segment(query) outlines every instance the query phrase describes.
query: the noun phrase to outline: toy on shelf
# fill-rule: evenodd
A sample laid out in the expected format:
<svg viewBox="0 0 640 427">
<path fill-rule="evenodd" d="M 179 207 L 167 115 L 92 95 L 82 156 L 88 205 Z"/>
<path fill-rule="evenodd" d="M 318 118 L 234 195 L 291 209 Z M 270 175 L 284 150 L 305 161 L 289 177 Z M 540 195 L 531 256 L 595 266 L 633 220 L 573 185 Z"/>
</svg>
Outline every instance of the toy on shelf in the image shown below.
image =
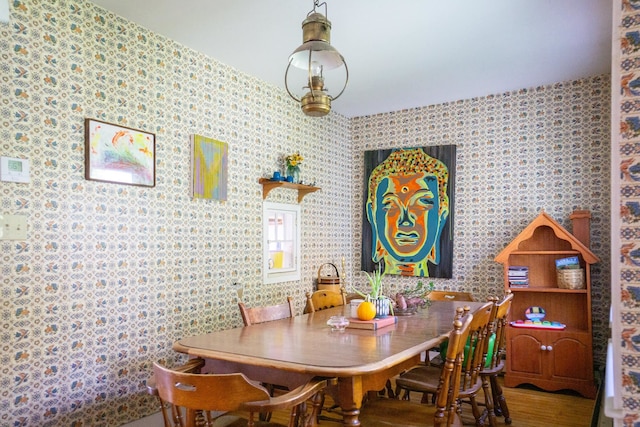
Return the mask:
<svg viewBox="0 0 640 427">
<path fill-rule="evenodd" d="M 510 323 L 512 327 L 521 328 L 544 329 L 561 330 L 565 329 L 566 325 L 559 322 L 551 321 L 541 321 L 523 320 L 511 321 Z"/>
<path fill-rule="evenodd" d="M 566 325 L 559 322 L 543 320 L 546 314 L 545 310 L 541 307 L 533 306 L 525 309 L 525 314 L 526 320 L 518 320 L 510 322 L 511 326 L 519 328 L 546 329 L 562 330 L 566 328 Z"/>
<path fill-rule="evenodd" d="M 546 315 L 546 311 L 541 307 L 534 306 L 527 308 L 525 311 L 525 316 L 528 320 L 535 321 L 539 320 L 540 322 Z"/>
</svg>

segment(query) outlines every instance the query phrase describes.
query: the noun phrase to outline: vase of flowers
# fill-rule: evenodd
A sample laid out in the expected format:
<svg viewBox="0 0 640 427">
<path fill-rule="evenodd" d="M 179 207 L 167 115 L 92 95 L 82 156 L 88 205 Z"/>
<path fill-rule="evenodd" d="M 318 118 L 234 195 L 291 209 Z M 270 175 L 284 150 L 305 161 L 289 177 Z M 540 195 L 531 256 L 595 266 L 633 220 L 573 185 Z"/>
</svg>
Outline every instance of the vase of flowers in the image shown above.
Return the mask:
<svg viewBox="0 0 640 427">
<path fill-rule="evenodd" d="M 286 167 L 286 171 L 287 177 L 291 177 L 290 181 L 294 183 L 300 183 L 300 165 L 304 159 L 299 152 L 286 156 L 285 159 Z"/>
</svg>

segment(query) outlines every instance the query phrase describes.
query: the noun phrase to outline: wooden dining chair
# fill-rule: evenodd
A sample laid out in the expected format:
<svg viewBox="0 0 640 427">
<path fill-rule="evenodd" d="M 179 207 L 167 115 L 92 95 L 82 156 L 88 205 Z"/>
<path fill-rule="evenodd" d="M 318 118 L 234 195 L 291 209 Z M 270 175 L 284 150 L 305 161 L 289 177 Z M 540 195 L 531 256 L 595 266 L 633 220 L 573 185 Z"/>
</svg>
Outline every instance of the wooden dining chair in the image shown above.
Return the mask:
<svg viewBox="0 0 640 427">
<path fill-rule="evenodd" d="M 459 380 L 459 399 L 467 399 L 471 403 L 473 415 L 477 423 L 482 422 L 482 415 L 476 397 L 479 391 L 483 389 L 483 383 L 480 372 L 485 362 L 485 357 L 487 353 L 487 348 L 491 316 L 494 306 L 494 302 L 487 302 L 473 312 L 473 320 L 470 326 L 469 335 L 465 345 L 464 359 Z M 430 365 L 420 365 L 400 375 L 396 380 L 396 393 L 403 393 L 403 399 L 410 399 L 410 391 L 423 393 L 435 394 L 438 401 L 439 382 L 442 368 Z M 486 403 L 491 406 L 491 401 Z M 447 358 L 449 350 L 447 346 Z"/>
<path fill-rule="evenodd" d="M 498 376 L 504 369 L 506 357 L 506 330 L 508 326 L 508 317 L 514 295 L 509 291 L 500 301 L 496 301 L 494 305 L 491 322 L 491 334 L 495 336 L 492 351 L 487 354 L 485 363 L 480 373 L 483 381 L 483 387 L 487 402 L 490 398 L 493 405 L 493 413 L 489 407 L 488 412 L 491 427 L 496 426 L 495 416 L 503 416 L 506 424 L 512 424 L 506 400 L 503 394 L 502 388 L 498 382 Z"/>
<path fill-rule="evenodd" d="M 428 420 L 433 419 L 433 425 L 438 427 L 451 426 L 463 426 L 458 413 L 458 395 L 460 388 L 461 374 L 463 366 L 465 349 L 473 319 L 473 315 L 458 307 L 456 317 L 453 323 L 453 329 L 448 338 L 450 344 L 447 349 L 446 359 L 441 368 L 439 377 L 437 398 L 434 405 L 426 405 L 406 400 L 400 400 L 393 398 L 384 398 L 370 399 L 363 406 L 359 417 L 362 426 L 375 427 L 428 425 Z"/>
<path fill-rule="evenodd" d="M 504 368 L 506 357 L 506 327 L 508 323 L 508 317 L 513 297 L 513 295 L 509 290 L 502 299 L 495 297 L 489 298 L 489 301 L 493 303 L 493 307 L 489 324 L 489 343 L 487 347 L 487 353 L 484 358 L 485 361 L 480 370 L 480 375 L 483 382 L 483 390 L 486 402 L 482 405 L 487 409 L 483 414 L 480 424 L 484 426 L 485 416 L 489 419 L 489 426 L 494 427 L 498 426 L 496 416 L 505 416 L 505 424 L 511 424 L 512 421 L 510 417 L 508 407 L 500 385 L 497 380 L 497 378 Z M 462 399 L 460 403 L 472 403 L 468 400 Z"/>
<path fill-rule="evenodd" d="M 346 292 L 344 288 L 340 288 L 340 292 L 338 292 L 327 290 L 321 290 L 313 292 L 314 293 L 308 292 L 306 294 L 307 301 L 304 313 L 310 313 L 334 307 L 346 305 Z"/>
<path fill-rule="evenodd" d="M 266 306 L 248 308 L 243 302 L 239 302 L 238 304 L 243 321 L 245 326 L 292 317 L 294 316 L 294 310 L 292 298 L 288 296 L 286 302 L 281 304 Z"/>
<path fill-rule="evenodd" d="M 429 299 L 432 301 L 464 301 L 471 302 L 476 301 L 470 292 L 464 292 L 441 290 L 432 290 L 429 294 Z M 426 352 L 425 360 L 426 362 L 438 367 L 443 363 L 444 355 L 447 347 L 441 346 L 435 348 L 431 349 Z"/>
<path fill-rule="evenodd" d="M 160 400 L 165 427 L 190 427 L 211 425 L 217 420 L 221 423 L 216 425 L 235 426 L 246 425 L 251 427 L 256 425 L 255 414 L 283 410 L 290 410 L 289 427 L 316 426 L 316 413 L 319 407 L 319 394 L 331 380 L 315 378 L 305 384 L 279 397 L 271 397 L 266 389 L 251 381 L 241 373 L 223 374 L 200 374 L 199 369 L 204 363 L 201 358 L 188 362 L 189 368 L 182 367 L 169 369 L 155 362 L 153 378 L 149 382 L 153 387 L 148 389 L 155 394 Z M 283 426 L 275 423 L 260 423 L 259 426 Z M 241 417 L 242 413 L 249 413 L 246 420 Z"/>
<path fill-rule="evenodd" d="M 307 301 L 304 313 L 311 313 L 334 307 L 346 305 L 346 291 L 342 286 L 339 292 L 328 290 L 319 290 L 312 293 L 310 292 L 306 292 Z M 337 419 L 323 415 L 322 412 L 324 408 L 325 397 L 323 392 L 321 400 L 321 404 L 318 413 L 318 420 L 337 421 Z M 327 411 L 332 411 L 338 408 L 338 404 L 335 404 L 328 408 Z"/>
<path fill-rule="evenodd" d="M 243 302 L 239 302 L 238 304 L 245 327 L 261 323 L 293 317 L 294 314 L 293 300 L 289 295 L 285 303 L 273 305 L 248 308 Z M 277 384 L 263 383 L 261 385 L 268 390 L 271 396 L 282 393 L 282 390 L 289 390 L 285 387 Z M 269 421 L 271 413 L 260 413 L 261 421 Z"/>
<path fill-rule="evenodd" d="M 467 301 L 471 302 L 475 300 L 472 294 L 468 292 L 449 291 L 439 290 L 432 290 L 428 295 L 430 300 L 435 301 Z"/>
<path fill-rule="evenodd" d="M 162 414 L 165 427 L 173 426 L 173 420 L 179 418 L 183 415 L 179 412 L 178 412 L 176 407 L 165 402 L 160 398 L 156 382 L 155 375 L 152 375 L 150 379 L 148 380 L 146 385 L 148 393 L 157 397 L 160 403 L 161 413 Z M 203 358 L 193 358 L 188 360 L 185 364 L 174 368 L 174 371 L 190 373 L 200 373 L 201 368 L 206 364 Z"/>
</svg>

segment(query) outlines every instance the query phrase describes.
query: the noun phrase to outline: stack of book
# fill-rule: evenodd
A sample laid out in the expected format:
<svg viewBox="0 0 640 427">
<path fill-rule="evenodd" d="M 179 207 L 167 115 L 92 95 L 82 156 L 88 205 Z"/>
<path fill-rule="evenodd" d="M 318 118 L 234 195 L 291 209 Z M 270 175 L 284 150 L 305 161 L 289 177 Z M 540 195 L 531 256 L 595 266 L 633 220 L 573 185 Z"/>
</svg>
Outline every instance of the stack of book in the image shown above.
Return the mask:
<svg viewBox="0 0 640 427">
<path fill-rule="evenodd" d="M 349 319 L 349 324 L 345 327 L 355 329 L 377 330 L 389 326 L 397 324 L 397 317 L 393 316 L 387 316 L 382 318 L 375 318 L 371 320 L 361 320 L 354 318 Z"/>
<path fill-rule="evenodd" d="M 509 286 L 513 288 L 524 288 L 529 286 L 528 273 L 528 267 L 524 266 L 509 266 L 508 275 Z"/>
</svg>

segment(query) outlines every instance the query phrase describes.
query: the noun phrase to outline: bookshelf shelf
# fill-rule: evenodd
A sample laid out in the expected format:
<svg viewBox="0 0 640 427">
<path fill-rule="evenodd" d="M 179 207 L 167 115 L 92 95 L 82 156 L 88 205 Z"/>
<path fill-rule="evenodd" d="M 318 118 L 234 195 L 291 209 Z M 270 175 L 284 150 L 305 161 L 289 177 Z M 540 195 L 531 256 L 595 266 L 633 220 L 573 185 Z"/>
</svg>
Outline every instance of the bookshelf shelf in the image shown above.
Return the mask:
<svg viewBox="0 0 640 427">
<path fill-rule="evenodd" d="M 546 330 L 509 327 L 507 331 L 507 367 L 505 375 L 505 385 L 511 387 L 526 383 L 532 384 L 549 391 L 564 389 L 574 390 L 588 398 L 595 398 L 596 392 L 593 371 L 592 329 L 591 308 L 591 283 L 590 266 L 600 260 L 588 248 L 588 220 L 590 214 L 580 211 L 579 222 L 574 223 L 574 232 L 578 228 L 584 243 L 561 226 L 543 211 L 511 242 L 496 256 L 495 261 L 503 264 L 505 289 L 514 294 L 509 321 L 524 319 L 526 310 L 531 307 L 542 307 L 546 313 L 545 320 L 560 322 L 567 327 L 563 330 Z M 569 257 L 576 257 L 580 266 L 584 271 L 584 289 L 566 289 L 558 287 L 556 261 Z M 509 286 L 519 280 L 528 286 Z M 587 218 L 586 232 L 583 218 Z"/>
</svg>

